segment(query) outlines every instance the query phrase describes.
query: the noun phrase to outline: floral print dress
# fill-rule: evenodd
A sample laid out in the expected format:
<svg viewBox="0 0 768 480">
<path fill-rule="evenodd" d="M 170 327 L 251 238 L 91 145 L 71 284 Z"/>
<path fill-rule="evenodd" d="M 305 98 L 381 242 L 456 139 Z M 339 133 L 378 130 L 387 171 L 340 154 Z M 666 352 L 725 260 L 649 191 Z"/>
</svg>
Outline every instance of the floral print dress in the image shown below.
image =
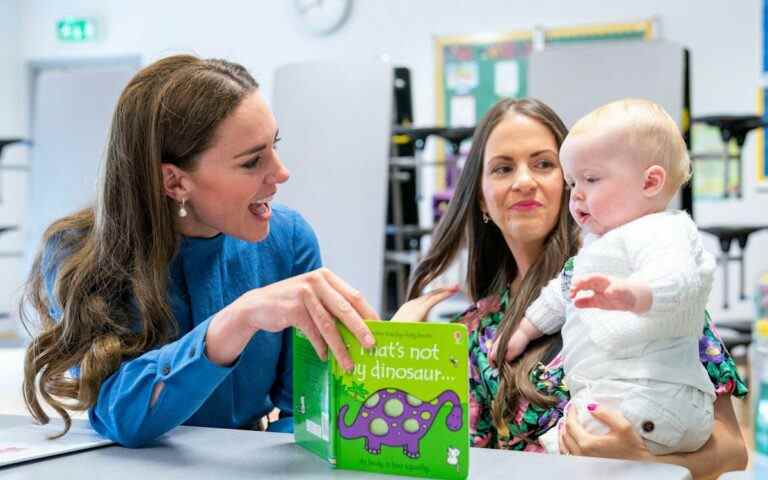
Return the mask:
<svg viewBox="0 0 768 480">
<path fill-rule="evenodd" d="M 564 374 L 561 355 L 557 355 L 546 365 L 541 363 L 530 372 L 529 378 L 537 390 L 546 395 L 554 396 L 557 401 L 555 406 L 546 409 L 523 401 L 518 406 L 514 419 L 505 425 L 504 432 L 494 427 L 491 415 L 491 405 L 499 387 L 498 370 L 490 366 L 488 357 L 496 331 L 509 305 L 509 291 L 505 290 L 501 295 L 494 295 L 481 300 L 454 320 L 468 326 L 470 349 L 470 394 L 469 398 L 471 446 L 527 451 L 544 452 L 537 438 L 554 426 L 563 415 L 563 410 L 570 398 L 568 389 L 563 382 Z M 727 352 L 707 313 L 705 326 L 699 342 L 700 359 L 707 371 L 718 395 L 732 394 L 741 398 L 747 394 L 747 388 L 737 371 L 734 361 Z"/>
</svg>

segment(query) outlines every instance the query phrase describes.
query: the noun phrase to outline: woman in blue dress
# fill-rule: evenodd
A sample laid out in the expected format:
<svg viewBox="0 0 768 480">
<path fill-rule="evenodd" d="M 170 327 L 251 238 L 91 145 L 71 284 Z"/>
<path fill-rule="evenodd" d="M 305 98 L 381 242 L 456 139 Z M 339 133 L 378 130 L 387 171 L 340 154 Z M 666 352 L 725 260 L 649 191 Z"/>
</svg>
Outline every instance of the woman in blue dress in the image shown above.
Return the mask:
<svg viewBox="0 0 768 480">
<path fill-rule="evenodd" d="M 93 206 L 54 222 L 46 232 L 25 289 L 26 325 L 34 335 L 25 358 L 24 396 L 29 410 L 42 424 L 50 421 L 42 405 L 49 405 L 65 419 L 65 433 L 70 427 L 69 411 L 86 411 L 95 431 L 125 446 L 141 446 L 180 424 L 232 428 L 253 428 L 277 407 L 280 418 L 268 426 L 272 431 L 292 431 L 291 326 L 303 330 L 323 359 L 330 349 L 348 370 L 353 367 L 333 319 L 340 318 L 367 347 L 375 341 L 362 320 L 378 316 L 359 293 L 322 266 L 317 240 L 309 224 L 295 211 L 273 203 L 280 185 L 290 177 L 276 150 L 280 138 L 278 126 L 252 76 L 242 66 L 227 61 L 179 55 L 160 60 L 138 72 L 122 92 L 113 116 L 97 198 Z"/>
</svg>

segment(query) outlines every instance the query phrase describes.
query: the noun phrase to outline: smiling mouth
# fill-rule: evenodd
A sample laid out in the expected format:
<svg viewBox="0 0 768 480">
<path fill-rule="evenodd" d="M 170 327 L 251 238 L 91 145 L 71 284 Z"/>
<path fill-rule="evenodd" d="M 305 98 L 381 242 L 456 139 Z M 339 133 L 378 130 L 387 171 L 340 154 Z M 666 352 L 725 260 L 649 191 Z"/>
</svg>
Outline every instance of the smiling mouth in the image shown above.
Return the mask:
<svg viewBox="0 0 768 480">
<path fill-rule="evenodd" d="M 524 201 L 518 202 L 512 205 L 510 209 L 517 211 L 528 211 L 535 210 L 543 205 L 539 202 L 534 200 Z"/>
<path fill-rule="evenodd" d="M 268 197 L 260 199 L 252 203 L 248 206 L 249 211 L 254 215 L 263 219 L 268 219 L 270 215 L 271 211 L 271 203 L 274 198 L 274 194 Z"/>
</svg>

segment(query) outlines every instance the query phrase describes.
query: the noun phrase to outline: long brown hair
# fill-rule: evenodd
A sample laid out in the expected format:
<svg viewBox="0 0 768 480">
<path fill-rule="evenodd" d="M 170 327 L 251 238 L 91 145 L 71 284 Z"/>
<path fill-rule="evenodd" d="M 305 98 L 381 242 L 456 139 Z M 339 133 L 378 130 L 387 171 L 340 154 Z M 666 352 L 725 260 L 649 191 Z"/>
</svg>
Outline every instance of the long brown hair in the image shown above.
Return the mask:
<svg viewBox="0 0 768 480">
<path fill-rule="evenodd" d="M 179 247 L 175 223 L 176 206 L 164 193 L 161 163 L 170 163 L 187 170 L 194 170 L 196 158 L 212 144 L 217 126 L 259 85 L 241 65 L 217 59 L 201 59 L 187 55 L 176 55 L 157 61 L 137 73 L 122 92 L 114 111 L 95 205 L 54 222 L 46 231 L 25 287 L 20 312 L 27 332 L 38 332 L 26 350 L 23 390 L 26 406 L 36 420 L 44 424 L 50 420 L 40 403 L 40 397 L 64 419 L 66 433 L 72 424 L 67 410 L 82 411 L 95 405 L 101 383 L 118 368 L 120 364 L 172 339 L 177 333 L 177 326 L 167 300 L 168 266 Z M 51 297 L 47 291 L 45 278 L 55 274 Z M 69 376 L 67 371 L 79 367 L 79 375 Z M 57 319 L 50 309 L 61 309 Z M 35 309 L 30 316 L 27 305 Z"/>
<path fill-rule="evenodd" d="M 539 122 L 551 131 L 559 148 L 567 133 L 566 127 L 554 111 L 536 99 L 503 99 L 495 104 L 477 125 L 472 141 L 472 145 L 452 199 L 445 214 L 437 226 L 428 252 L 415 270 L 408 294 L 409 300 L 418 296 L 427 285 L 446 270 L 464 244 L 468 249 L 467 283 L 470 297 L 475 302 L 491 294 L 497 294 L 509 287 L 518 274 L 518 267 L 500 230 L 493 224 L 483 224 L 480 203 L 484 153 L 489 136 L 506 115 L 511 112 L 524 115 Z M 579 244 L 578 229 L 568 211 L 568 196 L 563 192 L 557 224 L 544 240 L 543 252 L 533 264 L 522 281 L 518 292 L 510 296 L 510 304 L 496 334 L 499 338 L 498 359 L 504 359 L 508 341 L 530 303 L 537 298 L 542 287 L 559 273 L 567 259 L 576 254 Z M 492 407 L 493 420 L 497 429 L 504 429 L 522 398 L 542 407 L 554 405 L 554 399 L 539 393 L 529 379 L 529 374 L 560 338 L 558 334 L 544 337 L 530 345 L 526 352 L 512 364 L 500 360 L 500 386 Z"/>
</svg>

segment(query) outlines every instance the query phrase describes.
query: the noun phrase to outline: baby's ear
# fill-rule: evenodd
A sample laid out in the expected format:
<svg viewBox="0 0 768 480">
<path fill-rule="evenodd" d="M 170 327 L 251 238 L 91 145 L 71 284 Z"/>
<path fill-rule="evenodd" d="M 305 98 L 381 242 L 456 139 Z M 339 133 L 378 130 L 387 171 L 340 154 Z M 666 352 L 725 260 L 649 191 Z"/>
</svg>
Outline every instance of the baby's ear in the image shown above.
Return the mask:
<svg viewBox="0 0 768 480">
<path fill-rule="evenodd" d="M 643 193 L 648 199 L 656 196 L 662 192 L 666 182 L 666 172 L 664 168 L 658 165 L 654 165 L 645 170 L 643 184 Z"/>
</svg>

